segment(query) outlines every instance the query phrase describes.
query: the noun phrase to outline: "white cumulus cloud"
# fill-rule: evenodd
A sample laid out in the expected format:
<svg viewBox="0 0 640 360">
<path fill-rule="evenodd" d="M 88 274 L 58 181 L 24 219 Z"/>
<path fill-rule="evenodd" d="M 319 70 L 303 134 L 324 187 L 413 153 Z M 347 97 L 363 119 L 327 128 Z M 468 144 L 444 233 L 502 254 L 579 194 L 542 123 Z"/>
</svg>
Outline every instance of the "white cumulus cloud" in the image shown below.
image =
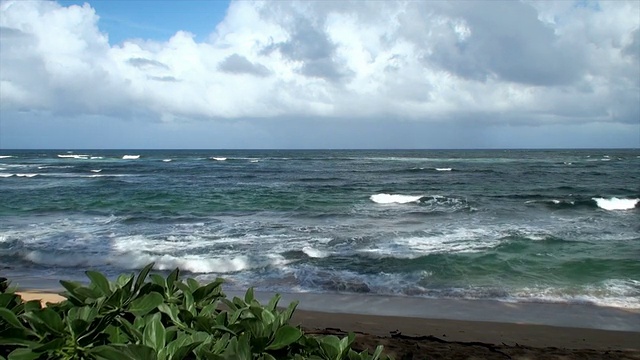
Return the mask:
<svg viewBox="0 0 640 360">
<path fill-rule="evenodd" d="M 429 122 L 455 121 L 493 124 L 506 122 L 513 125 L 605 123 L 636 124 L 640 117 L 640 3 L 636 1 L 473 1 L 270 2 L 232 1 L 225 18 L 203 42 L 196 41 L 194 34 L 179 31 L 166 41 L 130 40 L 113 46 L 99 27 L 99 16 L 90 5 L 65 7 L 50 1 L 9 1 L 0 2 L 0 100 L 5 116 L 12 111 L 39 111 L 68 116 L 113 115 L 125 118 L 141 114 L 170 123 L 187 119 L 325 118 L 354 120 L 387 118 Z"/>
</svg>

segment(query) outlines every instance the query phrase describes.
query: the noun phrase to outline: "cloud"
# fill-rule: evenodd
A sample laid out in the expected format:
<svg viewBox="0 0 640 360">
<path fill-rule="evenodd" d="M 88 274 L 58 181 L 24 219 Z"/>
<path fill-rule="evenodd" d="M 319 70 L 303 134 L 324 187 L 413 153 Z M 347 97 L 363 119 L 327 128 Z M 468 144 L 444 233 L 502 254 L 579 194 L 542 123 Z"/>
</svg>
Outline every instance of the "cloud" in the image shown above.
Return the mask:
<svg viewBox="0 0 640 360">
<path fill-rule="evenodd" d="M 131 58 L 127 60 L 127 63 L 131 65 L 140 69 L 151 68 L 158 68 L 166 70 L 170 70 L 168 66 L 156 60 L 152 60 L 143 58 Z"/>
<path fill-rule="evenodd" d="M 111 115 L 134 119 L 144 115 L 167 123 L 194 120 L 288 119 L 292 122 L 326 118 L 334 122 L 370 121 L 473 124 L 523 126 L 554 124 L 637 124 L 640 114 L 640 78 L 639 53 L 640 3 L 632 1 L 599 2 L 597 6 L 581 6 L 582 2 L 515 1 L 413 2 L 382 1 L 368 2 L 231 2 L 226 17 L 205 41 L 197 42 L 194 35 L 180 30 L 165 42 L 131 39 L 112 46 L 98 25 L 99 15 L 89 5 L 64 7 L 54 2 L 24 1 L 1 1 L 0 6 L 0 102 L 5 113 L 27 109 L 68 116 Z"/>
<path fill-rule="evenodd" d="M 247 59 L 243 56 L 237 54 L 233 54 L 225 59 L 218 67 L 221 71 L 234 74 L 246 74 L 258 76 L 263 77 L 270 75 L 271 73 L 266 67 L 260 64 L 254 64 Z"/>
</svg>

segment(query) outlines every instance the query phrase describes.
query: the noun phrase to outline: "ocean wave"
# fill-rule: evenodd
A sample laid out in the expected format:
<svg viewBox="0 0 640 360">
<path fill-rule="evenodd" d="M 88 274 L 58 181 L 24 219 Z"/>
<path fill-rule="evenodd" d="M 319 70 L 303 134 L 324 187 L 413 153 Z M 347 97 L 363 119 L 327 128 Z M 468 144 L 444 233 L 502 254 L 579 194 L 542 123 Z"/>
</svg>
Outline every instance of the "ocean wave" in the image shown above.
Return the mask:
<svg viewBox="0 0 640 360">
<path fill-rule="evenodd" d="M 304 246 L 306 247 L 303 247 L 302 252 L 309 257 L 314 258 L 324 258 L 329 257 L 330 253 L 308 246 Z"/>
<path fill-rule="evenodd" d="M 212 157 L 209 159 L 213 160 L 218 161 L 225 161 L 228 159 L 225 157 Z"/>
<path fill-rule="evenodd" d="M 90 170 L 91 172 L 98 173 L 102 171 L 102 169 L 94 169 Z"/>
<path fill-rule="evenodd" d="M 87 267 L 113 266 L 120 269 L 131 270 L 140 269 L 153 261 L 155 270 L 171 270 L 177 267 L 184 271 L 195 273 L 231 273 L 271 265 L 270 262 L 251 261 L 248 257 L 243 256 L 211 258 L 211 257 L 204 258 L 197 255 L 187 255 L 180 257 L 167 254 L 162 255 L 139 252 L 117 253 L 101 256 L 73 253 L 47 252 L 37 250 L 27 252 L 22 255 L 23 259 L 35 264 L 68 268 Z"/>
<path fill-rule="evenodd" d="M 436 171 L 451 171 L 454 169 L 450 168 L 435 168 Z"/>
<path fill-rule="evenodd" d="M 382 193 L 380 194 L 371 195 L 370 198 L 373 202 L 380 204 L 391 204 L 395 203 L 400 204 L 404 204 L 413 202 L 416 203 L 424 196 L 419 194 L 418 196 L 412 195 L 390 194 Z"/>
<path fill-rule="evenodd" d="M 170 162 L 173 160 L 171 159 L 164 159 L 161 161 L 166 162 Z"/>
<path fill-rule="evenodd" d="M 12 158 L 14 156 L 10 155 L 0 155 L 0 159 Z"/>
<path fill-rule="evenodd" d="M 611 211 L 620 210 L 628 210 L 632 209 L 636 207 L 640 201 L 640 199 L 627 199 L 614 197 L 610 198 L 595 198 L 591 198 L 596 202 L 598 207 L 607 210 Z"/>
<path fill-rule="evenodd" d="M 17 177 L 24 177 L 31 178 L 39 175 L 41 174 L 33 173 L 18 173 L 14 175 Z"/>
<path fill-rule="evenodd" d="M 61 158 L 80 159 L 87 159 L 91 156 L 90 155 L 78 154 L 58 154 L 57 157 Z"/>
<path fill-rule="evenodd" d="M 640 309 L 640 281 L 629 279 L 610 279 L 594 284 L 584 285 L 578 288 L 549 287 L 543 288 L 523 288 L 514 290 L 505 300 L 510 301 L 521 302 L 558 303 L 581 304 L 591 304 L 599 306 L 633 309 Z"/>
<path fill-rule="evenodd" d="M 139 159 L 140 157 L 140 155 L 125 155 L 121 158 L 124 160 L 130 160 Z"/>
</svg>

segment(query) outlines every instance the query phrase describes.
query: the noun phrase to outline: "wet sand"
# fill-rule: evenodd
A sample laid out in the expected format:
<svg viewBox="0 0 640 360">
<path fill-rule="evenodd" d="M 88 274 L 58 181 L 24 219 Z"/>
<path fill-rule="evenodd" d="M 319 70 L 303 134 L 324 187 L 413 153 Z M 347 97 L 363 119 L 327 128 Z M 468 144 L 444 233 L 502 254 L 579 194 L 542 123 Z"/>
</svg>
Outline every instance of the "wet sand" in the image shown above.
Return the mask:
<svg viewBox="0 0 640 360">
<path fill-rule="evenodd" d="M 302 326 L 307 333 L 343 335 L 353 331 L 356 335 L 355 349 L 361 350 L 368 349 L 372 352 L 379 343 L 385 346 L 385 352 L 399 359 L 618 359 L 640 359 L 640 321 L 636 322 L 640 317 L 637 310 L 603 309 L 591 306 L 547 304 L 510 305 L 497 302 L 455 302 L 437 310 L 434 306 L 452 301 L 402 298 L 347 295 L 283 294 L 282 306 L 297 298 L 301 301 L 291 323 Z M 601 328 L 585 327 L 590 322 L 584 321 L 564 326 L 529 323 L 526 318 L 538 315 L 535 311 L 548 313 L 537 322 L 547 319 L 575 319 L 590 312 Z M 451 319 L 445 317 L 468 317 L 472 314 L 479 318 L 492 316 L 491 311 L 504 311 L 504 307 L 512 309 L 512 313 L 506 312 L 497 318 L 511 319 L 519 313 L 533 310 L 532 314 L 519 316 L 523 321 L 511 322 Z M 44 302 L 55 302 L 63 299 L 57 293 L 37 291 L 21 291 L 24 300 L 40 299 Z M 422 308 L 421 315 L 429 315 L 437 312 L 441 315 L 436 317 L 389 315 L 394 314 L 411 314 L 419 310 L 410 306 L 421 306 L 430 304 L 429 309 Z M 466 316 L 462 310 L 448 314 L 446 309 L 460 307 L 467 308 Z M 272 294 L 261 293 L 256 296 L 262 301 L 268 299 Z M 360 313 L 346 312 L 359 304 Z M 616 321 L 618 327 L 625 330 L 602 329 L 616 326 Z M 376 308 L 382 302 L 386 308 Z M 321 306 L 325 311 L 313 310 Z M 377 312 L 385 315 L 377 315 L 370 312 Z M 473 303 L 479 306 L 469 308 Z"/>
</svg>

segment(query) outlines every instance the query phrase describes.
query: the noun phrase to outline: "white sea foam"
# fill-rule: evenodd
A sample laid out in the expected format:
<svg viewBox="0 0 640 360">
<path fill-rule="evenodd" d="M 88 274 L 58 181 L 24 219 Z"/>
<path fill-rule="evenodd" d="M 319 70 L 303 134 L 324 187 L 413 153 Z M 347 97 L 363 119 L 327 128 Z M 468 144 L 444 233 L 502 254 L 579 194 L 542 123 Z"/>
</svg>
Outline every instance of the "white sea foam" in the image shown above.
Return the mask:
<svg viewBox="0 0 640 360">
<path fill-rule="evenodd" d="M 57 156 L 60 158 L 64 158 L 81 159 L 87 159 L 91 156 L 90 155 L 74 154 L 58 154 Z"/>
<path fill-rule="evenodd" d="M 125 155 L 121 158 L 125 160 L 130 160 L 139 159 L 140 157 L 140 155 Z"/>
<path fill-rule="evenodd" d="M 566 289 L 554 287 L 550 288 L 524 288 L 514 291 L 513 295 L 508 300 L 523 302 L 575 303 L 580 304 L 594 304 L 600 306 L 635 309 L 640 308 L 640 298 L 638 295 L 640 291 L 640 281 L 634 280 L 609 279 L 597 284 L 585 286 L 578 290 L 574 289 Z"/>
<path fill-rule="evenodd" d="M 211 157 L 212 160 L 220 161 L 224 161 L 228 159 L 225 157 Z"/>
<path fill-rule="evenodd" d="M 187 255 L 182 257 L 178 257 L 166 254 L 161 255 L 157 255 L 139 252 L 119 253 L 106 255 L 99 257 L 91 255 L 73 254 L 50 254 L 50 252 L 36 251 L 27 252 L 24 256 L 24 259 L 37 264 L 53 266 L 70 267 L 100 266 L 109 265 L 122 269 L 139 269 L 152 262 L 155 262 L 154 269 L 161 270 L 166 270 L 173 269 L 177 267 L 183 270 L 195 273 L 226 273 L 235 272 L 252 268 L 247 257 L 241 256 L 229 258 L 213 258 L 209 257 L 205 258 L 194 255 Z"/>
<path fill-rule="evenodd" d="M 380 194 L 371 195 L 370 198 L 373 202 L 380 204 L 390 204 L 395 203 L 402 204 L 414 202 L 417 202 L 424 196 L 420 195 L 418 196 L 412 195 L 390 194 L 382 193 Z"/>
<path fill-rule="evenodd" d="M 500 234 L 495 231 L 483 228 L 471 229 L 460 228 L 445 232 L 428 233 L 422 236 L 417 236 L 397 237 L 371 246 L 365 249 L 359 250 L 360 253 L 374 257 L 385 257 L 406 258 L 411 259 L 435 253 L 455 253 L 476 252 L 492 248 L 500 244 Z"/>
<path fill-rule="evenodd" d="M 14 156 L 8 155 L 0 155 L 0 159 L 12 158 Z"/>
<path fill-rule="evenodd" d="M 91 172 L 98 173 L 102 171 L 102 169 L 94 169 L 90 170 Z"/>
<path fill-rule="evenodd" d="M 613 197 L 608 199 L 606 198 L 592 198 L 592 200 L 596 201 L 598 207 L 602 208 L 602 209 L 611 211 L 618 210 L 629 210 L 634 208 L 639 203 L 640 199 L 624 199 Z"/>
<path fill-rule="evenodd" d="M 38 169 L 59 169 L 68 168 L 72 168 L 75 167 L 70 165 L 62 166 L 58 166 L 53 165 L 49 166 L 38 166 Z"/>
<path fill-rule="evenodd" d="M 103 159 L 103 157 L 101 156 L 91 156 L 90 159 Z"/>
<path fill-rule="evenodd" d="M 15 174 L 15 176 L 20 177 L 25 177 L 29 178 L 34 177 L 40 174 L 32 173 L 17 173 L 19 174 Z"/>
<path fill-rule="evenodd" d="M 14 176 L 14 174 L 8 173 L 0 173 L 0 178 L 6 178 Z"/>
<path fill-rule="evenodd" d="M 173 160 L 171 159 L 164 159 L 161 161 L 166 162 L 170 162 Z"/>
<path fill-rule="evenodd" d="M 434 170 L 439 171 L 452 171 L 452 168 L 437 168 Z"/>
<path fill-rule="evenodd" d="M 302 250 L 306 255 L 312 258 L 324 258 L 330 255 L 329 253 L 313 248 L 314 247 L 305 246 Z"/>
</svg>

